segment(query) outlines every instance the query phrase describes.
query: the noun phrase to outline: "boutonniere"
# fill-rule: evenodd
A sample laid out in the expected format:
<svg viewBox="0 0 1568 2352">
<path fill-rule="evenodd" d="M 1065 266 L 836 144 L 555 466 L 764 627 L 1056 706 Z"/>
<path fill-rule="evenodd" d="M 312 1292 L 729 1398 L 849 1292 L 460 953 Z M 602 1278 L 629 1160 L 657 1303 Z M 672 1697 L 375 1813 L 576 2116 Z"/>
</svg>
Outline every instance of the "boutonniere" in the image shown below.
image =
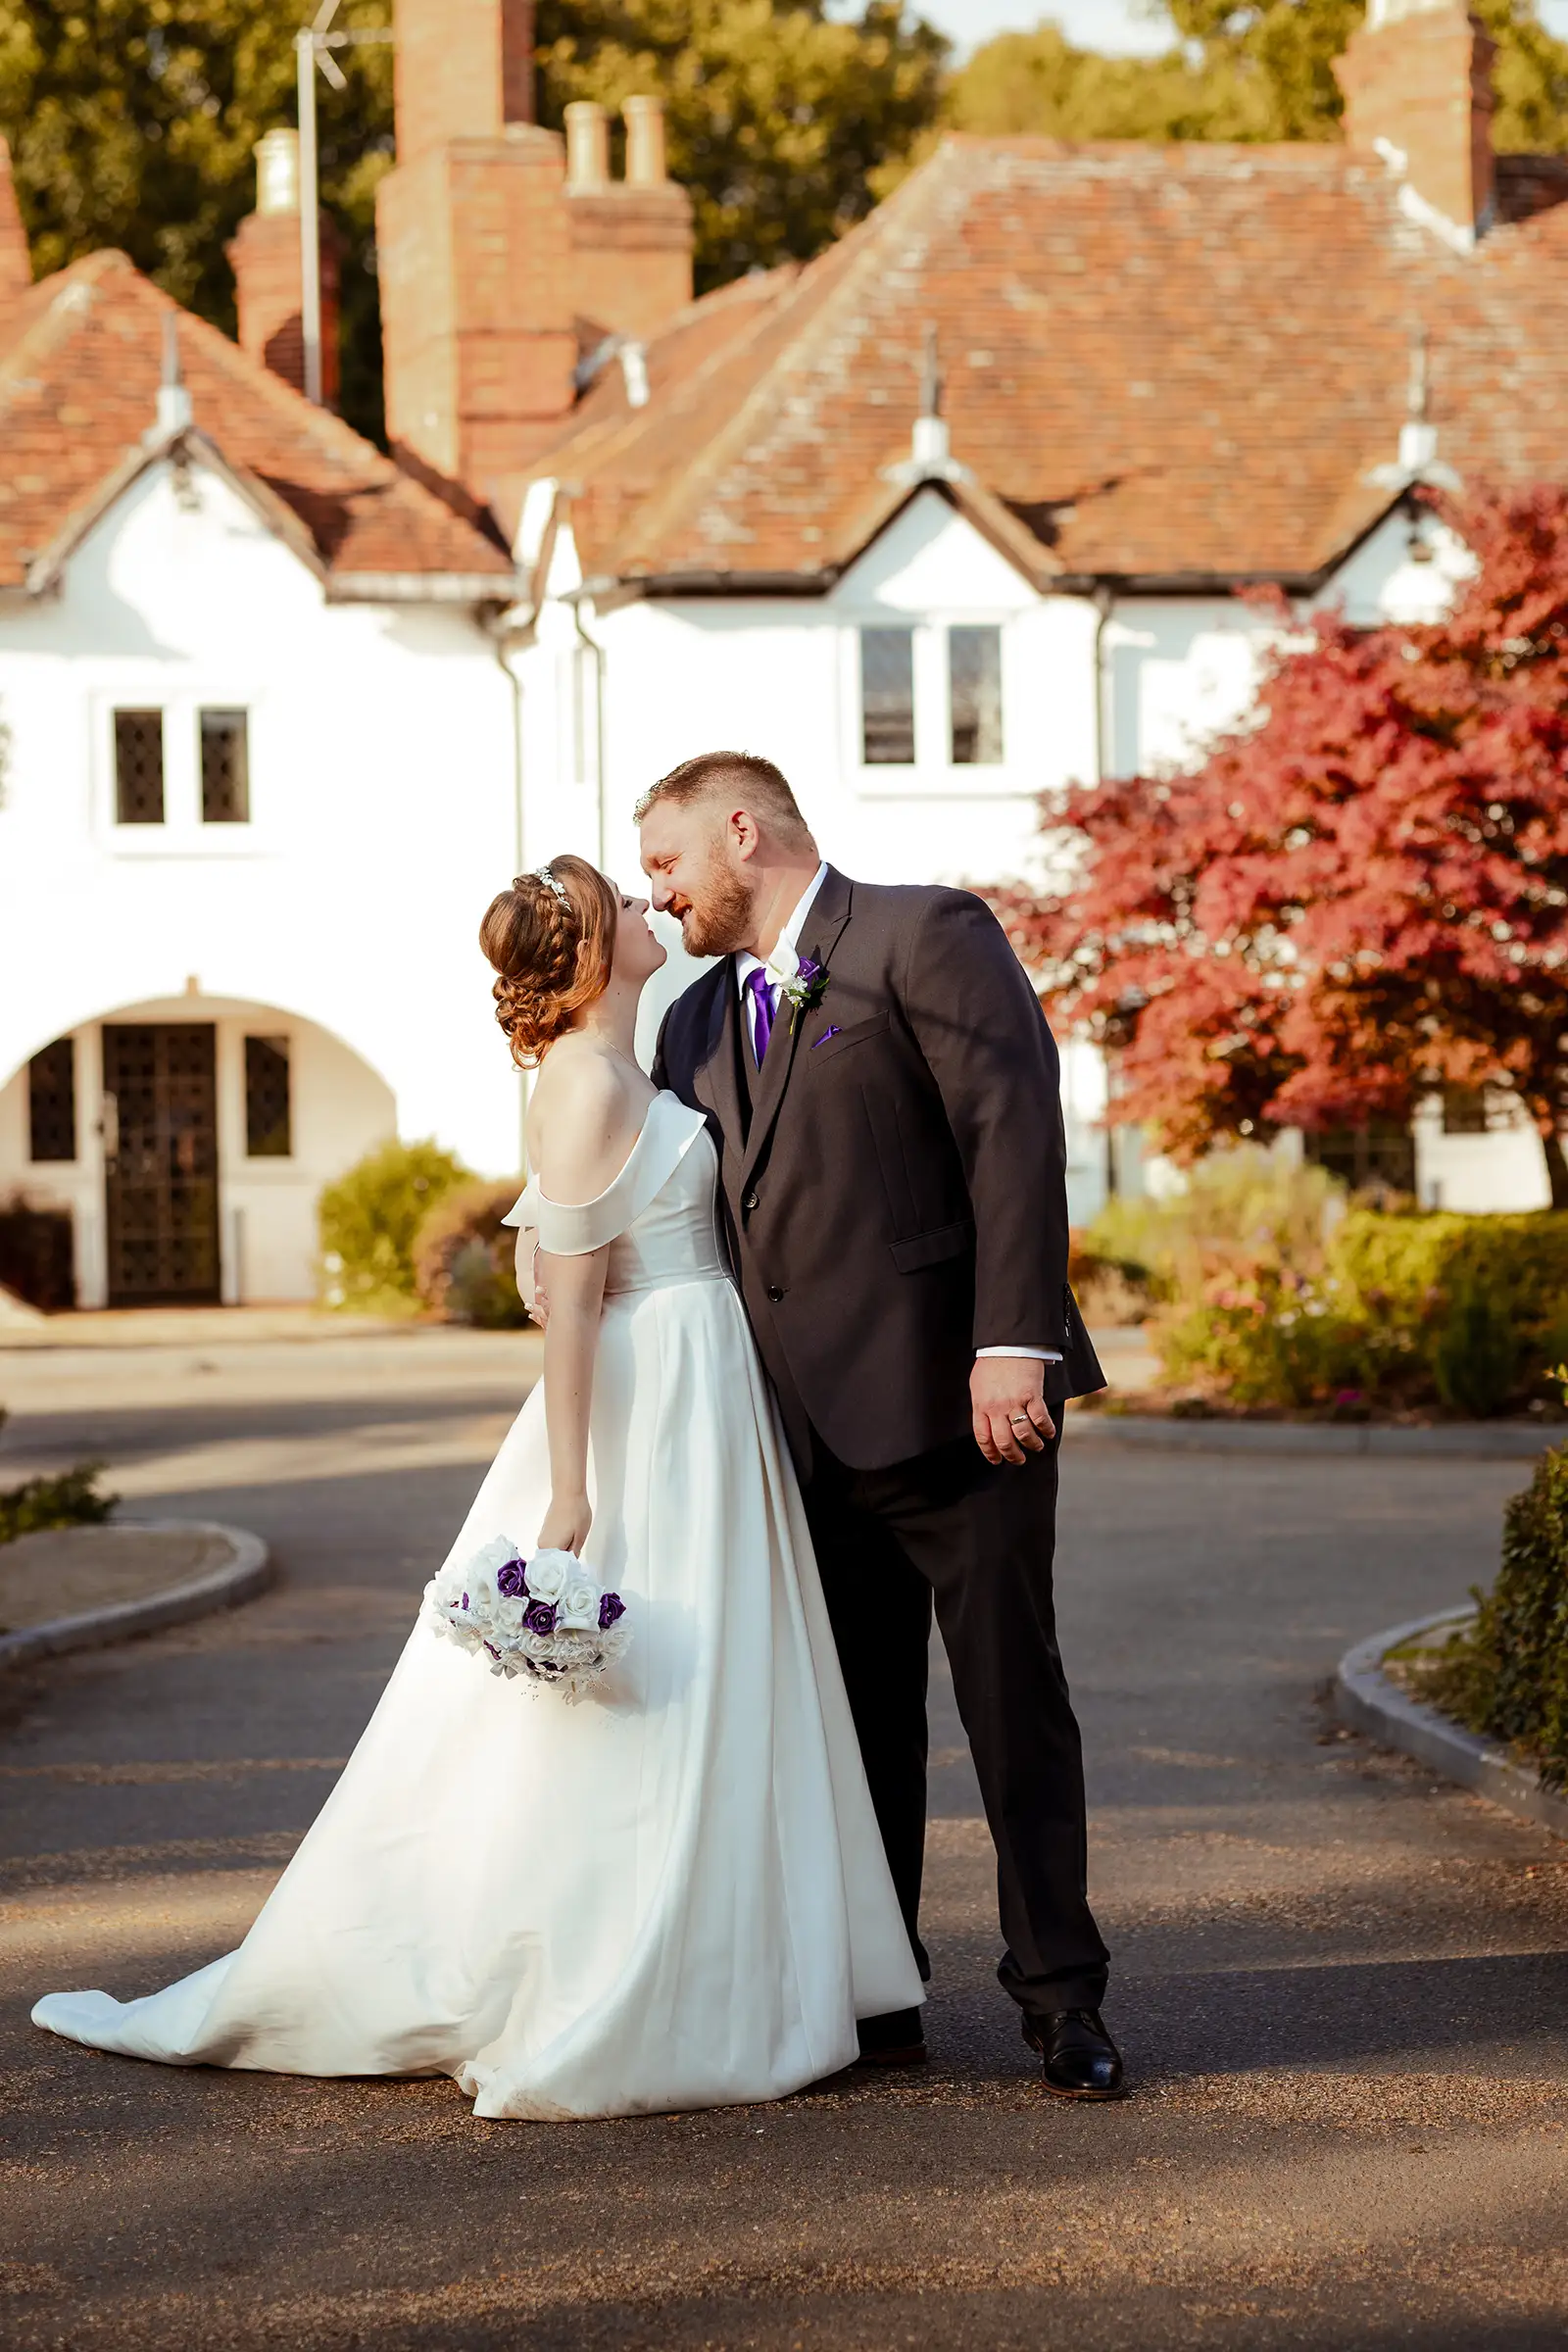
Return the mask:
<svg viewBox="0 0 1568 2352">
<path fill-rule="evenodd" d="M 798 1016 L 815 1008 L 823 1001 L 829 982 L 829 974 L 823 965 L 810 956 L 801 956 L 781 942 L 766 963 L 767 976 L 791 1006 L 789 1033 L 793 1034 Z"/>
</svg>

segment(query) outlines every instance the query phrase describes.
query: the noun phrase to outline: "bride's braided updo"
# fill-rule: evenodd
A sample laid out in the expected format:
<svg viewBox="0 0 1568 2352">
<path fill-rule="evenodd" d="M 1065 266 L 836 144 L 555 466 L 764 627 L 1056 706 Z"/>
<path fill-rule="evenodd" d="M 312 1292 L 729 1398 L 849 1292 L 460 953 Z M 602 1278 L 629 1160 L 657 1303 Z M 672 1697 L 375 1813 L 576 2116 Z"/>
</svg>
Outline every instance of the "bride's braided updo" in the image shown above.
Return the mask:
<svg viewBox="0 0 1568 2352">
<path fill-rule="evenodd" d="M 508 1037 L 514 1061 L 521 1068 L 536 1068 L 553 1043 L 571 1026 L 575 1014 L 602 994 L 610 979 L 620 900 L 612 884 L 586 859 L 566 854 L 535 872 L 520 875 L 491 902 L 480 926 L 479 945 L 498 975 L 493 986 L 497 1019 Z"/>
</svg>

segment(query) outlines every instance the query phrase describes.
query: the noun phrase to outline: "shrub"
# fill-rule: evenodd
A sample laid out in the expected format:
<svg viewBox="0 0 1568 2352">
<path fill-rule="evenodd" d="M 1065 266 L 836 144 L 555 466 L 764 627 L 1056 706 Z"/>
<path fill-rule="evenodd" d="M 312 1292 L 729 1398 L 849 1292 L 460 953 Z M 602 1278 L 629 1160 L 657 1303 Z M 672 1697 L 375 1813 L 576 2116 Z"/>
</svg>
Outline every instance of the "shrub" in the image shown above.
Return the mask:
<svg viewBox="0 0 1568 2352">
<path fill-rule="evenodd" d="M 1085 1253 L 1145 1276 L 1156 1294 L 1168 1298 L 1197 1290 L 1203 1272 L 1227 1263 L 1241 1270 L 1266 1259 L 1308 1275 L 1322 1264 L 1327 1233 L 1340 1211 L 1344 1188 L 1322 1167 L 1292 1164 L 1263 1147 L 1247 1145 L 1213 1154 L 1191 1169 L 1185 1191 L 1167 1196 L 1114 1197 L 1084 1232 Z"/>
<path fill-rule="evenodd" d="M 101 1494 L 96 1489 L 104 1464 L 87 1462 L 56 1477 L 40 1477 L 0 1493 L 0 1545 L 26 1534 L 52 1528 L 100 1523 L 109 1517 L 119 1497 Z M 7 1416 L 0 1410 L 0 1427 Z"/>
<path fill-rule="evenodd" d="M 414 1248 L 415 1278 L 420 1301 L 444 1320 L 492 1329 L 520 1328 L 529 1322 L 516 1287 L 514 1263 L 515 1232 L 500 1222 L 522 1189 L 518 1180 L 499 1183 L 475 1180 L 450 1192 L 425 1215 Z"/>
<path fill-rule="evenodd" d="M 320 1194 L 318 1225 L 322 1255 L 324 1300 L 331 1306 L 395 1313 L 415 1311 L 417 1303 L 413 1253 L 417 1230 L 433 1206 L 469 1176 L 460 1160 L 431 1141 L 407 1144 L 395 1141 L 378 1148 Z"/>
<path fill-rule="evenodd" d="M 1544 1453 L 1529 1487 L 1506 1505 L 1500 1570 L 1492 1593 L 1482 1596 L 1474 1628 L 1449 1644 L 1419 1677 L 1422 1691 L 1477 1730 L 1521 1747 L 1538 1762 L 1544 1780 L 1558 1788 L 1568 1783 L 1568 1447 Z"/>
</svg>

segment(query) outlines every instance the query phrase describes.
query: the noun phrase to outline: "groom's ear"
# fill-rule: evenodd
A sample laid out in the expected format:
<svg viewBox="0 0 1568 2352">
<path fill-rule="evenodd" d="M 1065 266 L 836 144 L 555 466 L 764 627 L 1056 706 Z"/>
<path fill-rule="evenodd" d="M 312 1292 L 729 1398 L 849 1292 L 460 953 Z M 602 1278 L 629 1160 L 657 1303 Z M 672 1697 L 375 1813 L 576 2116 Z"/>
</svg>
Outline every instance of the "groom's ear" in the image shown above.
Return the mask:
<svg viewBox="0 0 1568 2352">
<path fill-rule="evenodd" d="M 755 857 L 760 845 L 761 836 L 759 824 L 750 811 L 742 808 L 731 810 L 727 820 L 726 833 L 734 852 L 743 859 L 748 860 Z"/>
</svg>

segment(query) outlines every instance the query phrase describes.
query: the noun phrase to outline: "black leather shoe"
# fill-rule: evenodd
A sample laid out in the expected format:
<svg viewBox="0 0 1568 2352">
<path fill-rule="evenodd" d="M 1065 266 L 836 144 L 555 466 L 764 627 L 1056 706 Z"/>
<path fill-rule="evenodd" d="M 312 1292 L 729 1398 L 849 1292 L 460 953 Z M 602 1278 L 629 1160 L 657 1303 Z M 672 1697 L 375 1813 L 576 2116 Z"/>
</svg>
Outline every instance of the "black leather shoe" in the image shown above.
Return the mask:
<svg viewBox="0 0 1568 2352">
<path fill-rule="evenodd" d="M 887 2068 L 918 2066 L 926 2063 L 927 2051 L 923 2037 L 919 2009 L 860 2020 L 858 2034 L 859 2048 L 858 2063 Z"/>
<path fill-rule="evenodd" d="M 1099 2101 L 1115 2099 L 1124 2095 L 1123 2062 L 1097 2010 L 1077 2007 L 1023 2020 L 1023 2038 L 1042 2058 L 1044 2087 L 1050 2094 L 1068 2099 Z"/>
</svg>

